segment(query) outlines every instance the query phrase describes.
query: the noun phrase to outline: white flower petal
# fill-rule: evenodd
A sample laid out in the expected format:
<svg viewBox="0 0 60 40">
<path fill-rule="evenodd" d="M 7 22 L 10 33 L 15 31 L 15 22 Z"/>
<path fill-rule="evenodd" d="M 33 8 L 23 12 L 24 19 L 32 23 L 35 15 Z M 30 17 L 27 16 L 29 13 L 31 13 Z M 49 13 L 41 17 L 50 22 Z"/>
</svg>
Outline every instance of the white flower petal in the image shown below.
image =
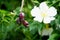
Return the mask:
<svg viewBox="0 0 60 40">
<path fill-rule="evenodd" d="M 54 17 L 45 17 L 43 21 L 45 24 L 46 22 L 46 24 L 51 22 L 51 21 L 55 19 Z"/>
<path fill-rule="evenodd" d="M 57 10 L 53 7 L 50 7 L 48 11 L 48 15 L 51 16 L 55 16 L 57 14 Z"/>
<path fill-rule="evenodd" d="M 52 21 L 47 17 L 45 17 L 43 21 L 45 23 L 50 23 Z"/>
<path fill-rule="evenodd" d="M 48 28 L 50 29 L 43 29 L 42 34 L 42 36 L 52 35 L 50 34 L 53 32 L 53 28 Z"/>
<path fill-rule="evenodd" d="M 34 20 L 40 22 L 42 22 L 43 18 L 39 16 L 40 17 L 35 17 Z"/>
<path fill-rule="evenodd" d="M 47 11 L 49 7 L 47 6 L 46 2 L 42 2 L 39 6 L 41 11 L 44 12 L 46 12 Z"/>
<path fill-rule="evenodd" d="M 51 35 L 53 31 L 53 28 L 50 28 L 49 31 L 49 35 Z"/>
<path fill-rule="evenodd" d="M 39 16 L 40 14 L 40 9 L 38 7 L 34 6 L 34 7 L 31 11 L 31 15 L 34 16 Z"/>
<path fill-rule="evenodd" d="M 50 17 L 50 20 L 55 20 L 55 17 Z"/>
</svg>

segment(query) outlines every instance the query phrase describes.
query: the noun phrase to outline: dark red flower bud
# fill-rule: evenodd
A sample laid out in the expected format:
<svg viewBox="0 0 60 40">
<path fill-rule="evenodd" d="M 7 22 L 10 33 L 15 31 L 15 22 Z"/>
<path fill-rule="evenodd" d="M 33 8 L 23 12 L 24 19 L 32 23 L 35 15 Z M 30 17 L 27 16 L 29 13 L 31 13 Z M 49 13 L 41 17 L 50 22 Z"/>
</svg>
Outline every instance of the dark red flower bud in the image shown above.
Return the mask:
<svg viewBox="0 0 60 40">
<path fill-rule="evenodd" d="M 21 12 L 18 19 L 17 18 L 17 23 L 21 24 L 21 23 L 26 27 L 30 26 L 29 25 L 27 21 L 25 20 L 24 19 L 24 15 L 25 17 L 24 13 Z"/>
<path fill-rule="evenodd" d="M 21 12 L 19 16 L 20 19 L 23 19 L 25 15 L 23 15 L 25 14 Z"/>
<path fill-rule="evenodd" d="M 27 21 L 25 20 L 22 22 L 25 27 L 28 27 L 29 25 Z"/>
</svg>

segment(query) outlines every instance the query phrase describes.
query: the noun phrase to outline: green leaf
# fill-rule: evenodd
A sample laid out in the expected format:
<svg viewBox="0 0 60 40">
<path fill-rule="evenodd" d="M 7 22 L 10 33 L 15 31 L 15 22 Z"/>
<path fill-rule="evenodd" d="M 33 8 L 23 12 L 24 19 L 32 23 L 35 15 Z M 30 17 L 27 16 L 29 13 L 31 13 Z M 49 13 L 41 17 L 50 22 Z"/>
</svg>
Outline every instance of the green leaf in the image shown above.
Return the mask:
<svg viewBox="0 0 60 40">
<path fill-rule="evenodd" d="M 60 39 L 60 34 L 55 33 L 51 35 L 50 35 L 48 40 L 58 40 L 59 37 Z"/>
<path fill-rule="evenodd" d="M 40 3 L 37 1 L 32 1 L 35 3 Z"/>
</svg>

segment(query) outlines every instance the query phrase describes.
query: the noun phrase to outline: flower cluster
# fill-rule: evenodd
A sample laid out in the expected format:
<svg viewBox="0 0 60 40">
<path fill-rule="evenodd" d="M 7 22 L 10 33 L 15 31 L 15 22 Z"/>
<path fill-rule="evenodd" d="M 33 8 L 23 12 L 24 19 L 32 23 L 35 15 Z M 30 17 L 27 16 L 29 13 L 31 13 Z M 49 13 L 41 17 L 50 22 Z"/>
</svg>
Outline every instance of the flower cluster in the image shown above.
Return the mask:
<svg viewBox="0 0 60 40">
<path fill-rule="evenodd" d="M 57 14 L 57 10 L 53 7 L 48 7 L 46 3 L 47 2 L 43 2 L 41 3 L 40 3 L 39 7 L 35 6 L 34 7 L 31 11 L 31 15 L 33 16 L 35 21 L 37 21 L 41 23 L 42 22 L 46 24 L 47 26 L 48 24 L 49 23 L 53 20 L 55 20 L 55 15 Z M 49 35 L 51 35 L 52 31 L 53 33 L 53 28 L 45 29 L 46 28 L 42 29 L 42 35 L 40 31 L 39 34 L 41 34 L 42 36 L 46 35 L 44 36 Z M 47 28 L 49 27 L 48 25 Z"/>
<path fill-rule="evenodd" d="M 26 27 L 28 27 L 28 22 L 24 19 L 25 15 L 23 12 L 21 12 L 18 19 L 17 20 L 17 21 L 20 25 L 21 23 Z"/>
</svg>

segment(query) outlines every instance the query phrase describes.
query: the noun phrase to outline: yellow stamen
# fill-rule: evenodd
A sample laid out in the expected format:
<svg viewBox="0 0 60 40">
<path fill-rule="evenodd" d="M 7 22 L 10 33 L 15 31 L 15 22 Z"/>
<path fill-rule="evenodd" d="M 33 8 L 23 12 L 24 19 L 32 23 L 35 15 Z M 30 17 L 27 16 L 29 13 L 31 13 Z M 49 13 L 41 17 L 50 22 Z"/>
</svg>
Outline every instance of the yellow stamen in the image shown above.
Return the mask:
<svg viewBox="0 0 60 40">
<path fill-rule="evenodd" d="M 40 14 L 43 16 L 41 17 L 45 17 L 48 16 L 44 13 Z"/>
</svg>

